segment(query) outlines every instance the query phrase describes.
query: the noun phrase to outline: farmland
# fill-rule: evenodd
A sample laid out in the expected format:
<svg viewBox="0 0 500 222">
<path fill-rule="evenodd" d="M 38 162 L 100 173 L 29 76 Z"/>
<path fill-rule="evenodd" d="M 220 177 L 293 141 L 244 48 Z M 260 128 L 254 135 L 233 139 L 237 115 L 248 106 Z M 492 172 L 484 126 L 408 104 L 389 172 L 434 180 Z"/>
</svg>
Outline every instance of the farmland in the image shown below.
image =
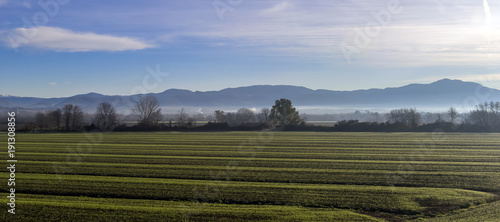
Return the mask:
<svg viewBox="0 0 500 222">
<path fill-rule="evenodd" d="M 497 209 L 500 191 L 500 134 L 430 133 L 338 133 L 292 132 L 144 132 L 140 133 L 80 133 L 20 134 L 16 136 L 17 170 L 16 179 L 17 215 L 8 215 L 5 208 L 3 218 L 43 221 L 158 221 L 162 220 L 181 221 L 280 221 L 401 221 L 410 220 L 427 221 L 472 220 L 476 218 L 494 219 L 499 216 Z M 2 172 L 2 178 L 8 178 L 8 173 Z M 2 190 L 8 190 L 5 181 Z M 1 140 L 6 141 L 4 134 Z"/>
</svg>

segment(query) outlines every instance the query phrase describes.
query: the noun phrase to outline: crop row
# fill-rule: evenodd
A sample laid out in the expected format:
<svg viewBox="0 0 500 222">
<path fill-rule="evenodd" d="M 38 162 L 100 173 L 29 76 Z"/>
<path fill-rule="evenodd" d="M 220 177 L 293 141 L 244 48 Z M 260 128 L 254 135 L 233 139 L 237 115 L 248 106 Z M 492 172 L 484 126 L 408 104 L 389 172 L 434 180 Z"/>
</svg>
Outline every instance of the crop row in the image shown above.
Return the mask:
<svg viewBox="0 0 500 222">
<path fill-rule="evenodd" d="M 479 162 L 500 163 L 500 156 L 463 156 L 441 155 L 400 155 L 382 154 L 378 155 L 374 154 L 347 154 L 343 155 L 339 154 L 330 154 L 332 155 L 322 154 L 313 155 L 311 154 L 298 155 L 288 154 L 279 155 L 250 152 L 236 152 L 228 154 L 215 152 L 207 153 L 197 153 L 195 152 L 191 154 L 181 152 L 177 155 L 134 155 L 130 154 L 126 155 L 120 154 L 98 154 L 83 152 L 79 153 L 76 149 L 75 152 L 63 153 L 18 153 L 19 159 L 22 160 L 31 160 L 37 156 L 41 158 L 44 156 L 62 156 L 65 158 L 74 158 L 71 156 L 77 156 L 81 158 L 111 157 L 132 158 L 146 158 L 150 159 L 159 158 L 171 158 L 175 157 L 182 158 L 201 157 L 230 158 L 253 158 L 268 159 L 270 162 L 274 159 L 290 159 L 299 160 L 301 159 L 309 161 L 323 160 L 327 161 L 332 160 L 373 161 L 399 161 L 416 162 L 420 161 L 433 162 Z"/>
<path fill-rule="evenodd" d="M 137 154 L 139 149 L 142 155 L 195 155 L 204 156 L 218 154 L 222 156 L 240 156 L 245 154 L 245 151 L 250 151 L 260 156 L 268 156 L 277 157 L 284 156 L 285 158 L 298 157 L 313 157 L 324 156 L 330 158 L 338 156 L 383 155 L 389 156 L 394 155 L 429 156 L 452 156 L 457 158 L 468 157 L 500 156 L 500 149 L 443 149 L 439 148 L 431 149 L 420 149 L 408 147 L 400 148 L 375 147 L 367 148 L 358 148 L 334 146 L 326 147 L 293 148 L 283 147 L 262 147 L 247 145 L 249 146 L 231 146 L 209 145 L 200 146 L 186 145 L 156 145 L 102 144 L 95 145 L 87 144 L 59 144 L 37 143 L 24 143 L 18 147 L 27 153 L 39 152 L 48 153 L 58 153 L 71 151 L 77 149 L 89 150 L 95 154 Z"/>
<path fill-rule="evenodd" d="M 452 221 L 456 222 L 463 221 L 472 221 L 491 222 L 495 222 L 499 221 L 500 215 L 500 201 L 497 202 L 486 204 L 470 209 L 464 210 L 456 214 L 446 215 L 430 219 L 428 222 L 447 222 Z"/>
<path fill-rule="evenodd" d="M 459 188 L 496 192 L 500 192 L 500 172 L 458 172 L 400 171 L 378 170 L 326 169 L 259 167 L 243 167 L 234 165 L 226 166 L 218 166 L 170 165 L 94 163 L 77 163 L 73 164 L 48 162 L 22 162 L 22 172 L 29 173 L 54 174 L 111 176 L 134 177 L 167 178 L 210 180 L 222 180 L 268 182 L 316 183 L 323 184 L 362 184 L 392 186 L 428 187 Z"/>
<path fill-rule="evenodd" d="M 359 219 L 362 215 L 332 208 L 353 209 L 377 214 L 381 212 L 399 215 L 435 215 L 481 203 L 497 200 L 499 196 L 485 192 L 500 193 L 500 137 L 496 134 L 369 133 L 242 132 L 220 132 L 216 133 L 194 132 L 187 133 L 171 132 L 155 132 L 151 133 L 109 133 L 17 134 L 16 155 L 17 162 L 16 183 L 16 192 L 24 209 L 32 211 L 42 218 L 53 218 L 71 221 L 72 214 L 95 215 L 94 220 L 101 213 L 111 220 L 155 220 L 153 215 L 161 215 L 167 218 L 178 218 L 183 214 L 173 209 L 164 214 L 155 204 L 170 210 L 174 206 L 184 209 L 181 205 L 189 205 L 193 202 L 209 202 L 207 210 L 198 210 L 194 215 L 202 215 L 197 219 L 208 221 L 222 218 L 232 222 L 235 217 L 245 220 L 275 220 L 277 214 L 288 214 L 283 205 L 298 205 L 304 207 L 293 207 L 301 217 L 310 212 L 330 220 L 340 214 Z M 257 218 L 253 217 L 249 208 L 261 213 Z M 289 219 L 294 220 L 308 220 L 323 221 L 322 219 Z M 149 206 L 134 208 L 135 203 Z M 7 173 L 0 173 L 0 177 L 8 177 Z"/>
<path fill-rule="evenodd" d="M 17 204 L 19 212 L 15 215 L 6 215 L 17 221 L 32 221 L 35 217 L 37 221 L 333 221 L 382 221 L 375 218 L 346 210 L 337 209 L 307 208 L 295 206 L 215 204 L 189 201 L 170 201 L 137 199 L 101 198 L 69 196 L 19 194 Z"/>
<path fill-rule="evenodd" d="M 140 178 L 103 176 L 61 175 L 33 174 L 19 174 L 19 185 L 15 188 L 20 193 L 117 198 L 176 200 L 190 201 L 197 200 L 207 202 L 251 204 L 299 205 L 313 207 L 332 207 L 411 214 L 435 212 L 437 210 L 444 211 L 461 208 L 475 204 L 482 203 L 496 199 L 497 195 L 475 191 L 446 188 L 422 188 L 375 186 L 306 184 L 284 183 L 187 180 L 179 179 Z"/>
<path fill-rule="evenodd" d="M 357 134 L 347 133 L 310 133 L 302 132 L 298 133 L 288 132 L 285 133 L 281 132 L 239 132 L 205 133 L 174 133 L 121 133 L 83 134 L 79 133 L 73 134 L 35 134 L 19 135 L 19 139 L 27 143 L 48 143 L 52 144 L 65 143 L 69 141 L 74 143 L 89 142 L 95 142 L 105 144 L 125 144 L 158 145 L 166 144 L 175 145 L 240 145 L 250 141 L 256 141 L 268 147 L 285 147 L 289 148 L 328 147 L 334 146 L 347 147 L 389 147 L 398 146 L 402 148 L 407 147 L 415 147 L 428 146 L 454 149 L 459 148 L 477 149 L 478 148 L 498 148 L 500 140 L 496 134 L 449 134 L 437 135 L 426 133 L 394 133 L 390 134 L 382 133 L 361 133 Z"/>
</svg>

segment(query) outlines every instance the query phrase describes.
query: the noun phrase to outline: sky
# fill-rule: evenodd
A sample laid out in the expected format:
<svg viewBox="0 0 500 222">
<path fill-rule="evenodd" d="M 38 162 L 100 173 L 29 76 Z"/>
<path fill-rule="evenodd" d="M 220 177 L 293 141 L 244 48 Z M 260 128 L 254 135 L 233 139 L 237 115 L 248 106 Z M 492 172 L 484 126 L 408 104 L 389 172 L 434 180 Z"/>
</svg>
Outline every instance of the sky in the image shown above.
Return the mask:
<svg viewBox="0 0 500 222">
<path fill-rule="evenodd" d="M 170 1 L 148 0 L 109 0 L 105 1 L 89 0 L 0 0 L 0 94 L 36 97 L 64 97 L 92 92 L 108 95 L 127 95 L 139 93 L 158 93 L 171 88 L 206 91 L 253 85 L 297 85 L 314 89 L 347 90 L 393 87 L 414 83 L 429 83 L 445 78 L 476 82 L 500 90 L 500 2 L 491 0 L 383 0 L 379 1 L 361 0 L 195 0 Z"/>
</svg>

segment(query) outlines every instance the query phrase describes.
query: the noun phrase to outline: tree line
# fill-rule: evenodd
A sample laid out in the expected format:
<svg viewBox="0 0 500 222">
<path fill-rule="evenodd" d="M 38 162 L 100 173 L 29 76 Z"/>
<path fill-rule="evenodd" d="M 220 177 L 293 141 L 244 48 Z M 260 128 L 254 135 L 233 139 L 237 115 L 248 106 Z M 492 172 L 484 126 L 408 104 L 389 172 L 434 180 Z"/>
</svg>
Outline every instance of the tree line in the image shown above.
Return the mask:
<svg viewBox="0 0 500 222">
<path fill-rule="evenodd" d="M 34 121 L 28 125 L 28 129 L 40 129 L 62 131 L 77 131 L 95 129 L 106 131 L 168 130 L 252 130 L 269 129 L 280 127 L 284 130 L 339 131 L 427 131 L 439 128 L 448 131 L 483 131 L 500 132 L 500 102 L 486 102 L 478 105 L 468 113 L 459 113 L 453 106 L 444 113 L 426 113 L 420 112 L 415 108 L 409 108 L 395 109 L 384 115 L 377 112 L 364 114 L 359 111 L 354 112 L 353 118 L 337 121 L 333 127 L 317 126 L 307 124 L 293 105 L 291 100 L 283 98 L 275 101 L 274 105 L 269 108 L 263 108 L 257 112 L 247 108 L 242 108 L 234 112 L 226 112 L 222 110 L 216 110 L 213 114 L 214 120 L 202 126 L 197 126 L 195 118 L 190 117 L 182 108 L 175 117 L 175 122 L 172 122 L 172 115 L 163 115 L 160 104 L 157 98 L 151 95 L 147 95 L 138 98 L 130 109 L 131 115 L 136 124 L 129 126 L 120 121 L 119 114 L 111 103 L 104 102 L 99 104 L 91 120 L 84 121 L 84 113 L 79 105 L 67 104 L 60 108 L 43 112 L 37 112 L 34 116 Z M 366 120 L 356 119 L 364 115 Z M 166 122 L 166 116 L 170 116 L 170 121 Z"/>
<path fill-rule="evenodd" d="M 84 114 L 80 106 L 70 104 L 66 104 L 61 108 L 55 110 L 51 110 L 44 113 L 42 112 L 36 112 L 34 120 L 34 125 L 39 128 L 54 128 L 57 130 L 63 129 L 67 131 L 76 131 L 80 130 L 83 125 L 83 118 Z"/>
<path fill-rule="evenodd" d="M 267 108 L 263 108 L 256 114 L 251 110 L 247 108 L 243 108 L 239 109 L 236 113 L 227 112 L 227 113 L 221 110 L 215 110 L 215 116 L 217 123 L 226 123 L 230 126 L 247 125 L 255 123 L 259 123 L 264 124 L 268 126 L 273 126 L 280 125 L 278 126 L 289 125 L 304 125 L 305 121 L 301 118 L 297 110 L 292 105 L 292 101 L 283 98 L 279 100 L 276 100 L 274 104 L 271 109 Z"/>
<path fill-rule="evenodd" d="M 424 131 L 426 132 L 438 130 L 450 132 L 500 132 L 500 102 L 485 102 L 475 106 L 475 109 L 467 113 L 460 114 L 454 107 L 450 107 L 445 113 L 436 113 L 437 118 L 434 122 L 426 123 L 422 123 L 422 114 L 415 108 L 392 109 L 386 116 L 387 122 L 363 122 L 356 120 L 346 120 L 340 121 L 333 126 L 333 131 L 419 131 Z M 459 116 L 461 119 L 460 123 L 458 120 Z"/>
<path fill-rule="evenodd" d="M 221 110 L 214 111 L 215 121 L 207 123 L 205 126 L 197 127 L 194 119 L 188 117 L 183 108 L 180 110 L 177 117 L 176 126 L 172 126 L 171 120 L 168 124 L 160 122 L 163 118 L 161 112 L 161 108 L 156 97 L 148 96 L 139 98 L 131 110 L 133 114 L 140 123 L 131 129 L 164 129 L 168 128 L 187 129 L 191 128 L 198 129 L 228 129 L 232 127 L 261 128 L 269 128 L 277 126 L 305 124 L 305 121 L 300 117 L 299 113 L 292 105 L 291 101 L 283 98 L 275 101 L 271 109 L 267 108 L 262 109 L 256 114 L 251 110 L 247 108 L 242 108 L 235 112 L 225 112 Z M 128 130 L 122 127 L 118 130 Z"/>
<path fill-rule="evenodd" d="M 27 126 L 30 130 L 37 129 L 41 129 L 61 131 L 79 131 L 83 129 L 98 129 L 103 131 L 122 130 L 153 130 L 170 128 L 187 129 L 196 127 L 196 120 L 188 115 L 183 109 L 179 110 L 174 126 L 171 120 L 166 124 L 164 114 L 162 114 L 161 107 L 157 98 L 153 96 L 149 95 L 140 97 L 133 105 L 130 110 L 131 114 L 136 122 L 134 126 L 128 127 L 126 124 L 120 123 L 117 112 L 113 105 L 107 102 L 100 103 L 97 107 L 94 115 L 89 124 L 84 124 L 84 113 L 79 105 L 67 104 L 60 108 L 43 112 L 37 112 L 34 117 L 34 121 Z M 256 114 L 251 110 L 247 108 L 241 108 L 235 113 L 218 110 L 214 112 L 215 121 L 207 124 L 215 128 L 226 125 L 231 127 L 240 126 L 258 126 L 269 127 L 285 125 L 294 125 L 305 124 L 305 122 L 300 116 L 298 111 L 292 106 L 292 102 L 287 99 L 280 99 L 275 102 L 271 109 L 267 108 L 263 108 L 260 112 Z"/>
</svg>

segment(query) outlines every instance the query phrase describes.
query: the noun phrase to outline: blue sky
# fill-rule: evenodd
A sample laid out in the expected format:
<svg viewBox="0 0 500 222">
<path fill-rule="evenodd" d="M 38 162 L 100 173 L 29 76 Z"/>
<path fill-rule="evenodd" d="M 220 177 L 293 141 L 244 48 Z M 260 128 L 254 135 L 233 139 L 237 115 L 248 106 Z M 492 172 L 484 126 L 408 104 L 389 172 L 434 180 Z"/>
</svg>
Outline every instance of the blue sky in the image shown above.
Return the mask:
<svg viewBox="0 0 500 222">
<path fill-rule="evenodd" d="M 450 78 L 477 82 L 500 90 L 500 2 L 489 0 L 424 0 L 420 1 L 402 0 L 373 1 L 361 0 L 328 1 L 324 0 L 196 0 L 170 1 L 146 0 L 139 1 L 123 0 L 96 1 L 58 0 L 0 0 L 0 94 L 42 97 L 62 97 L 94 92 L 110 95 L 130 95 L 138 88 L 146 92 L 159 92 L 172 88 L 206 91 L 233 87 L 263 84 L 277 85 L 282 84 L 303 86 L 314 89 L 346 90 L 393 87 L 413 83 L 428 83 L 444 78 Z M 154 78 L 147 69 L 163 73 L 160 78 Z"/>
</svg>

